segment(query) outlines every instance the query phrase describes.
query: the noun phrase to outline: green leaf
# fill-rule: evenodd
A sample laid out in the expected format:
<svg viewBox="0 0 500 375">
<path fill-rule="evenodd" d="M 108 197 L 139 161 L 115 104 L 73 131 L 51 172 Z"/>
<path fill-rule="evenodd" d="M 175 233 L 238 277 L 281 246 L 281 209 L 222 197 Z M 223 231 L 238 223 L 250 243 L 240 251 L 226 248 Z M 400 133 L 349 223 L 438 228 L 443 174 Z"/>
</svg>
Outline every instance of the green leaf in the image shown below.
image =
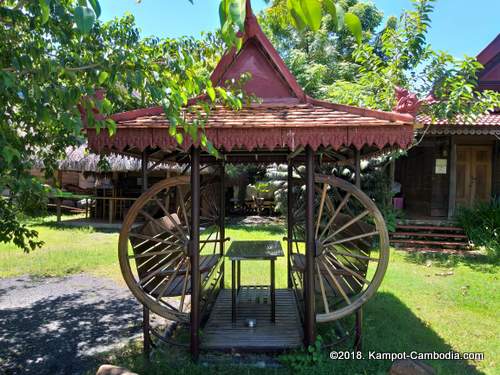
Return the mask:
<svg viewBox="0 0 500 375">
<path fill-rule="evenodd" d="M 222 99 L 227 100 L 228 94 L 227 96 L 227 92 L 224 88 L 218 87 L 215 88 L 215 89 L 219 95 Z"/>
<path fill-rule="evenodd" d="M 112 109 L 112 105 L 111 101 L 107 98 L 104 98 L 102 101 L 102 110 L 105 114 L 109 114 L 110 113 Z"/>
<path fill-rule="evenodd" d="M 200 142 L 203 147 L 206 147 L 207 143 L 207 138 L 205 134 L 203 132 L 200 137 Z"/>
<path fill-rule="evenodd" d="M 232 21 L 238 26 L 240 30 L 244 30 L 244 25 L 246 14 L 245 0 L 230 0 L 229 9 L 229 11 Z"/>
<path fill-rule="evenodd" d="M 333 24 L 334 24 L 336 31 L 338 22 L 337 19 L 337 14 L 336 5 L 333 0 L 323 0 L 323 3 L 327 12 L 331 15 Z"/>
<path fill-rule="evenodd" d="M 101 85 L 108 79 L 109 75 L 110 74 L 104 71 L 103 71 L 99 74 L 98 79 L 98 81 Z"/>
<path fill-rule="evenodd" d="M 88 0 L 91 6 L 94 11 L 97 18 L 99 18 L 101 14 L 101 8 L 99 2 L 99 0 Z"/>
<path fill-rule="evenodd" d="M 361 23 L 359 19 L 355 14 L 351 13 L 347 12 L 344 17 L 345 25 L 350 32 L 352 33 L 356 40 L 358 44 L 360 44 L 362 40 L 362 27 Z"/>
<path fill-rule="evenodd" d="M 221 28 L 225 25 L 227 18 L 227 17 L 229 10 L 228 5 L 228 1 L 226 0 L 221 0 L 219 7 L 219 15 Z"/>
<path fill-rule="evenodd" d="M 15 77 L 12 73 L 5 71 L 0 71 L 0 81 L 2 81 L 4 87 L 7 88 L 13 87 L 15 83 Z"/>
<path fill-rule="evenodd" d="M 215 100 L 215 98 L 216 96 L 214 88 L 211 86 L 207 86 L 207 90 L 206 88 L 207 93 L 213 103 Z"/>
<path fill-rule="evenodd" d="M 16 149 L 8 145 L 7 145 L 3 147 L 2 151 L 2 155 L 5 160 L 8 163 L 6 164 L 10 164 L 14 158 L 19 158 L 20 156 L 20 152 Z"/>
<path fill-rule="evenodd" d="M 183 142 L 183 135 L 180 133 L 176 133 L 175 137 L 178 144 L 182 144 Z"/>
<path fill-rule="evenodd" d="M 39 0 L 39 4 L 41 9 L 42 23 L 43 24 L 44 24 L 49 20 L 50 12 L 50 0 Z"/>
<path fill-rule="evenodd" d="M 238 51 L 242 48 L 243 44 L 243 38 L 236 38 L 236 48 Z"/>
<path fill-rule="evenodd" d="M 90 8 L 81 6 L 75 7 L 74 16 L 75 22 L 79 31 L 84 34 L 89 33 L 95 21 L 95 15 L 94 11 Z"/>
<path fill-rule="evenodd" d="M 321 26 L 322 14 L 322 5 L 320 0 L 300 0 L 300 4 L 308 26 L 314 31 L 318 31 Z"/>
<path fill-rule="evenodd" d="M 337 30 L 339 30 L 343 29 L 344 25 L 344 22 L 345 12 L 342 6 L 338 4 L 335 4 L 336 11 L 337 17 Z"/>
<path fill-rule="evenodd" d="M 288 8 L 291 20 L 294 27 L 299 30 L 303 30 L 306 26 L 307 21 L 306 20 L 301 7 L 299 0 L 287 0 L 287 8 Z"/>
<path fill-rule="evenodd" d="M 106 121 L 105 122 L 110 136 L 112 136 L 115 134 L 116 134 L 117 125 L 115 121 L 111 119 L 106 119 Z"/>
</svg>

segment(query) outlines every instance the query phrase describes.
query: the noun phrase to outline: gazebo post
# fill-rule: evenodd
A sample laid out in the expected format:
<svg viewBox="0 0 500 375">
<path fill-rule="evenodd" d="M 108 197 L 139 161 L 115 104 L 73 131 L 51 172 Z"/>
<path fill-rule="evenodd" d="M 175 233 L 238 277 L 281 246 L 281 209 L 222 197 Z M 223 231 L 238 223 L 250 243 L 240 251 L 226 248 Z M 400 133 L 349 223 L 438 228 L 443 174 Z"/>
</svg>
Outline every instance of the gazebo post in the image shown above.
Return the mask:
<svg viewBox="0 0 500 375">
<path fill-rule="evenodd" d="M 355 183 L 356 187 L 361 188 L 361 153 L 359 149 L 356 149 L 355 154 Z"/>
<path fill-rule="evenodd" d="M 291 256 L 293 248 L 292 238 L 293 236 L 293 193 L 292 189 L 293 169 L 292 161 L 290 159 L 288 163 L 287 186 L 287 273 L 288 287 L 289 289 L 293 287 L 292 275 L 291 270 Z"/>
<path fill-rule="evenodd" d="M 143 329 L 144 345 L 143 349 L 147 364 L 149 362 L 149 358 L 151 349 L 150 322 L 150 313 L 149 309 L 145 306 L 143 306 Z M 142 193 L 147 192 L 148 182 L 148 155 L 146 149 L 142 153 L 141 162 L 142 184 Z"/>
<path fill-rule="evenodd" d="M 220 230 L 220 254 L 222 258 L 224 255 L 225 233 L 225 164 L 223 160 L 220 165 L 220 224 L 219 222 Z M 220 286 L 223 290 L 224 284 L 225 266 L 223 260 L 221 267 L 222 276 L 221 277 Z"/>
<path fill-rule="evenodd" d="M 142 192 L 145 192 L 148 188 L 148 166 L 149 156 L 146 150 L 145 149 L 142 153 L 141 162 L 142 182 Z"/>
<path fill-rule="evenodd" d="M 200 320 L 199 316 L 200 312 L 200 291 L 199 254 L 200 220 L 200 149 L 193 146 L 191 149 L 191 194 L 192 198 L 191 213 L 191 226 L 190 251 L 191 273 L 191 299 L 190 328 L 191 334 L 190 347 L 193 360 L 197 361 L 199 354 L 199 328 Z"/>
<path fill-rule="evenodd" d="M 314 287 L 314 263 L 315 251 L 314 214 L 314 170 L 315 166 L 314 159 L 314 153 L 311 147 L 307 145 L 306 150 L 306 221 L 305 225 L 306 233 L 306 246 L 304 284 L 304 301 L 305 305 L 304 328 L 304 339 L 306 347 L 315 343 L 315 321 L 316 315 L 315 310 Z"/>
</svg>

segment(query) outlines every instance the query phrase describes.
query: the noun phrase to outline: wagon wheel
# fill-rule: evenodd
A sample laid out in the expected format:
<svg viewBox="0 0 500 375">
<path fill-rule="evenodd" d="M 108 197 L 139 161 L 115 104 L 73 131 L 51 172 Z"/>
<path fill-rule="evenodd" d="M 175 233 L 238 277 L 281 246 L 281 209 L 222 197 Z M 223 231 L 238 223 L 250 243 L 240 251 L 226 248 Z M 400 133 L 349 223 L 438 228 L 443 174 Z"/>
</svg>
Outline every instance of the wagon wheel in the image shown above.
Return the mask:
<svg viewBox="0 0 500 375">
<path fill-rule="evenodd" d="M 123 223 L 119 239 L 119 262 L 124 279 L 134 296 L 151 311 L 167 319 L 185 323 L 189 322 L 189 317 L 191 286 L 191 267 L 189 250 L 191 213 L 190 176 L 182 176 L 165 179 L 154 185 L 134 202 Z M 200 189 L 201 207 L 202 205 L 200 224 L 204 240 L 200 241 L 200 253 L 207 253 L 207 244 L 213 244 L 215 254 L 219 236 L 217 199 L 206 199 L 217 190 L 212 184 L 204 183 Z M 202 256 L 199 261 L 204 264 L 200 271 L 204 273 L 204 268 L 215 266 L 215 262 L 207 256 Z"/>
<path fill-rule="evenodd" d="M 389 261 L 389 239 L 384 219 L 374 202 L 356 186 L 336 177 L 323 175 L 315 175 L 314 230 L 316 253 L 314 257 L 316 318 L 317 322 L 326 322 L 342 318 L 354 312 L 375 294 L 383 279 Z M 299 245 L 305 242 L 305 195 L 301 186 L 301 192 L 296 199 L 293 221 L 293 240 L 296 249 L 292 256 L 294 270 L 304 273 L 305 265 L 304 246 Z"/>
</svg>

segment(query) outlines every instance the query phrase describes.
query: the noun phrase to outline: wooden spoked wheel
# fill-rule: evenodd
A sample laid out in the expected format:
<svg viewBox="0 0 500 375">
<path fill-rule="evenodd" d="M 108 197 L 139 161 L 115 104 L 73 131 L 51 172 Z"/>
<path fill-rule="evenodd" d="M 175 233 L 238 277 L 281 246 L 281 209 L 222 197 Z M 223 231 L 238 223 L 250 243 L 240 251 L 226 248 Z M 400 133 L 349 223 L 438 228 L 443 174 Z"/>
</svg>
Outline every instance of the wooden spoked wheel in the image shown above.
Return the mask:
<svg viewBox="0 0 500 375">
<path fill-rule="evenodd" d="M 185 323 L 189 322 L 191 283 L 190 237 L 191 209 L 190 179 L 188 175 L 166 179 L 154 185 L 134 202 L 123 223 L 119 239 L 119 258 L 121 270 L 125 281 L 135 297 L 151 311 L 167 319 Z M 200 224 L 202 233 L 200 244 L 200 273 L 203 286 L 221 259 L 218 249 L 220 245 L 219 233 L 217 187 L 211 183 L 203 183 L 200 190 L 201 204 Z"/>
<path fill-rule="evenodd" d="M 342 318 L 356 311 L 375 294 L 383 279 L 389 261 L 389 239 L 384 219 L 374 202 L 357 187 L 344 180 L 332 176 L 315 175 L 314 231 L 316 251 L 314 255 L 316 322 L 326 322 Z M 299 274 L 299 282 L 302 283 L 305 266 L 305 201 L 304 186 L 301 182 L 295 201 L 292 240 L 295 244 L 291 256 L 292 270 Z"/>
</svg>

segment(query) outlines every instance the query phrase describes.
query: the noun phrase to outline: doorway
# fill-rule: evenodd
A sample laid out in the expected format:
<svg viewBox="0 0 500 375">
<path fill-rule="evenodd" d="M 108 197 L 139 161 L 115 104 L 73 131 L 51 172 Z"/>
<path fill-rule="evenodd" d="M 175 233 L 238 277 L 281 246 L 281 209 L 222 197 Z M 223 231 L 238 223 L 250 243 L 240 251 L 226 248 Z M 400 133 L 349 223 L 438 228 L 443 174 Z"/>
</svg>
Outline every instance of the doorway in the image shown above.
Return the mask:
<svg viewBox="0 0 500 375">
<path fill-rule="evenodd" d="M 456 174 L 457 178 L 456 195 L 456 202 L 457 206 L 461 206 L 470 207 L 476 203 L 489 201 L 491 197 L 492 177 L 492 146 L 457 146 L 457 169 Z"/>
</svg>

